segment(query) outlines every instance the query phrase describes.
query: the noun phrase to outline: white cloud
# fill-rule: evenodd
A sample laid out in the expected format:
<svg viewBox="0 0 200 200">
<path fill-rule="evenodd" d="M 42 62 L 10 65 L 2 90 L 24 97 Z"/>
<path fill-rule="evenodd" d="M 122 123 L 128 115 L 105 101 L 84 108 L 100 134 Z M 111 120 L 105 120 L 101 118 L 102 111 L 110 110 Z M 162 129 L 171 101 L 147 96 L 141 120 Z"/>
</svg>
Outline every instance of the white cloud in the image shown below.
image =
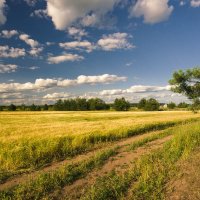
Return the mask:
<svg viewBox="0 0 200 200">
<path fill-rule="evenodd" d="M 173 10 L 173 6 L 169 6 L 168 4 L 169 0 L 138 0 L 132 7 L 130 10 L 130 16 L 139 17 L 143 16 L 144 18 L 144 22 L 147 23 L 152 24 L 167 20 L 171 14 Z"/>
<path fill-rule="evenodd" d="M 8 73 L 15 72 L 17 70 L 18 66 L 13 64 L 0 64 L 0 73 Z"/>
<path fill-rule="evenodd" d="M 0 25 L 1 25 L 5 24 L 6 20 L 7 20 L 5 14 L 4 10 L 6 5 L 6 1 L 4 0 L 0 0 Z"/>
<path fill-rule="evenodd" d="M 32 66 L 28 68 L 31 70 L 35 70 L 41 68 L 37 66 Z"/>
<path fill-rule="evenodd" d="M 59 99 L 68 98 L 71 96 L 69 93 L 62 92 L 60 93 L 56 93 L 48 94 L 43 97 L 43 99 L 55 100 Z"/>
<path fill-rule="evenodd" d="M 191 0 L 190 4 L 191 4 L 192 7 L 199 7 L 200 5 L 200 0 Z"/>
<path fill-rule="evenodd" d="M 58 64 L 63 62 L 74 61 L 78 61 L 84 59 L 84 57 L 76 54 L 62 54 L 64 55 L 56 56 L 51 56 L 47 59 L 49 64 Z"/>
<path fill-rule="evenodd" d="M 179 5 L 182 6 L 183 6 L 187 3 L 184 1 L 180 1 Z"/>
<path fill-rule="evenodd" d="M 125 81 L 126 79 L 126 77 L 120 77 L 115 75 L 103 74 L 104 75 L 92 76 L 79 75 L 76 79 L 53 79 L 49 78 L 45 79 L 39 78 L 41 79 L 36 79 L 34 83 L 29 82 L 23 83 L 0 83 L 0 93 L 6 93 L 14 91 L 26 91 L 31 90 L 29 91 L 36 90 L 40 90 L 49 89 L 57 87 L 67 87 L 86 84 L 92 85 L 97 84 L 106 84 L 113 83 L 119 81 Z"/>
<path fill-rule="evenodd" d="M 91 52 L 95 47 L 95 45 L 86 40 L 82 41 L 76 41 L 63 43 L 59 43 L 59 46 L 67 50 L 86 50 L 87 52 Z"/>
<path fill-rule="evenodd" d="M 46 45 L 49 46 L 54 45 L 56 43 L 54 42 L 46 42 Z"/>
<path fill-rule="evenodd" d="M 30 55 L 37 57 L 44 49 L 43 47 L 38 47 L 40 48 L 31 48 L 31 50 L 29 52 Z"/>
<path fill-rule="evenodd" d="M 36 10 L 30 14 L 31 17 L 35 17 L 35 16 L 39 18 L 47 18 L 47 10 L 45 9 L 40 9 Z"/>
<path fill-rule="evenodd" d="M 134 85 L 127 89 L 122 90 L 122 89 L 105 90 L 101 91 L 100 94 L 101 95 L 105 96 L 114 95 L 118 95 L 132 93 L 144 93 L 153 92 L 168 91 L 170 90 L 170 86 L 168 85 L 163 87 L 159 86 L 152 86 L 138 85 Z"/>
<path fill-rule="evenodd" d="M 128 67 L 132 65 L 134 63 L 130 62 L 127 62 L 129 63 L 126 63 L 127 68 Z"/>
<path fill-rule="evenodd" d="M 77 83 L 80 84 L 93 84 L 102 83 L 106 84 L 119 81 L 125 81 L 128 79 L 125 77 L 118 77 L 117 75 L 113 75 L 105 74 L 104 75 L 96 76 L 88 76 L 82 75 L 77 77 Z"/>
<path fill-rule="evenodd" d="M 30 38 L 30 36 L 26 34 L 21 34 L 19 37 L 19 39 L 25 42 L 25 43 L 33 48 L 38 46 L 40 44 L 38 42 Z"/>
<path fill-rule="evenodd" d="M 34 6 L 36 4 L 37 0 L 23 0 L 30 6 Z"/>
<path fill-rule="evenodd" d="M 128 42 L 128 37 L 130 36 L 126 33 L 113 33 L 115 34 L 104 35 L 102 39 L 101 39 L 97 42 L 99 47 L 106 51 L 111 51 L 117 49 L 129 49 L 134 48 L 134 46 Z"/>
<path fill-rule="evenodd" d="M 100 18 L 108 12 L 112 10 L 115 5 L 120 1 L 118 0 L 93 0 L 95 1 L 87 0 L 76 1 L 72 0 L 61 0 L 57 1 L 53 0 L 47 0 L 47 11 L 49 16 L 51 17 L 56 29 L 63 30 L 64 30 L 71 25 L 77 21 L 82 19 L 91 13 L 95 14 L 98 18 Z"/>
<path fill-rule="evenodd" d="M 87 15 L 82 19 L 81 24 L 84 26 L 94 26 L 98 21 L 97 16 L 94 14 L 90 14 L 92 15 Z"/>
<path fill-rule="evenodd" d="M 14 30 L 9 30 L 11 31 L 7 30 L 2 30 L 1 35 L 0 33 L 1 37 L 6 38 L 7 38 L 7 39 L 12 37 L 16 35 L 18 35 L 18 31 Z"/>
<path fill-rule="evenodd" d="M 21 57 L 26 55 L 25 49 L 23 48 L 18 48 L 10 47 L 6 45 L 7 46 L 0 46 L 0 57 L 3 58 L 10 58 L 8 57 L 14 58 Z"/>
<path fill-rule="evenodd" d="M 74 37 L 75 39 L 79 39 L 80 40 L 83 36 L 87 36 L 88 34 L 84 29 L 73 27 L 69 27 L 67 30 L 69 35 Z"/>
</svg>

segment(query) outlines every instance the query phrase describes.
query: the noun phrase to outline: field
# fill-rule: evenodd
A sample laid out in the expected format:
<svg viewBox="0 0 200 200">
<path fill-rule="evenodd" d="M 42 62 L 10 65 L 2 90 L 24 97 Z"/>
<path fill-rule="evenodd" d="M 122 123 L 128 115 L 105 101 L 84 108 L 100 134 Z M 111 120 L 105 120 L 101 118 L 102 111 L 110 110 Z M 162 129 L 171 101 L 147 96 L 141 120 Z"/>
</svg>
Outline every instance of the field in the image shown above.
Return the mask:
<svg viewBox="0 0 200 200">
<path fill-rule="evenodd" d="M 109 111 L 105 112 L 0 112 L 0 199 L 11 199 L 15 200 L 22 199 L 103 199 L 178 199 L 182 195 L 189 195 L 191 199 L 200 198 L 200 194 L 195 192 L 189 194 L 185 191 L 178 189 L 180 184 L 180 174 L 186 170 L 183 166 L 187 165 L 188 162 L 194 162 L 195 158 L 200 156 L 198 150 L 200 146 L 200 114 L 184 111 L 152 112 L 115 112 Z M 193 170 L 199 171 L 197 162 Z M 197 181 L 191 178 L 191 181 L 194 185 Z M 176 177 L 177 172 L 181 173 Z M 182 186 L 187 188 L 187 185 Z"/>
</svg>

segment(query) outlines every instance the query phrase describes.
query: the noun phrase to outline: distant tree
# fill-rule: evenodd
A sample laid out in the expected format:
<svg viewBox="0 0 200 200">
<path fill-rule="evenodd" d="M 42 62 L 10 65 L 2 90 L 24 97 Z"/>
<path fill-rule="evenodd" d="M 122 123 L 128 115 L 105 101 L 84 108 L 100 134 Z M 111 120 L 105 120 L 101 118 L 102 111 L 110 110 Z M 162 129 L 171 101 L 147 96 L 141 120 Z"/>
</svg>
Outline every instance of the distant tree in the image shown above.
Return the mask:
<svg viewBox="0 0 200 200">
<path fill-rule="evenodd" d="M 138 106 L 139 109 L 144 109 L 146 105 L 147 101 L 145 98 L 143 98 L 139 101 Z"/>
<path fill-rule="evenodd" d="M 10 104 L 8 107 L 8 110 L 11 111 L 16 111 L 16 107 L 17 108 L 14 104 Z"/>
<path fill-rule="evenodd" d="M 200 100 L 200 67 L 194 67 L 196 68 L 186 70 L 186 71 L 181 70 L 174 72 L 173 76 L 171 80 L 169 80 L 170 85 L 172 86 L 171 89 L 173 92 L 180 93 L 184 95 L 193 102 L 193 109 L 198 109 Z"/>
<path fill-rule="evenodd" d="M 178 104 L 177 107 L 180 108 L 188 108 L 190 106 L 187 104 L 188 103 L 182 102 Z"/>
<path fill-rule="evenodd" d="M 25 111 L 26 109 L 26 105 L 25 104 L 21 104 L 19 108 L 21 111 Z"/>
<path fill-rule="evenodd" d="M 60 98 L 54 105 L 54 110 L 59 111 L 65 110 L 64 109 L 63 102 Z"/>
<path fill-rule="evenodd" d="M 35 111 L 41 111 L 41 108 L 38 104 L 35 109 Z"/>
<path fill-rule="evenodd" d="M 105 110 L 109 108 L 109 107 L 102 99 L 98 98 L 92 98 L 88 100 L 88 109 L 91 110 Z"/>
<path fill-rule="evenodd" d="M 85 111 L 88 110 L 88 106 L 87 101 L 85 98 L 76 98 L 76 100 L 77 110 L 81 111 Z"/>
<path fill-rule="evenodd" d="M 43 110 L 46 111 L 48 110 L 48 105 L 46 103 L 43 107 Z"/>
<path fill-rule="evenodd" d="M 114 104 L 114 109 L 117 111 L 128 111 L 130 107 L 130 103 L 129 102 L 124 99 L 126 98 L 122 98 L 118 99 L 119 98 L 115 99 Z"/>
<path fill-rule="evenodd" d="M 3 106 L 0 106 L 0 111 L 3 111 Z"/>
<path fill-rule="evenodd" d="M 173 102 L 169 102 L 171 103 L 167 104 L 167 107 L 170 109 L 174 109 L 176 106 L 177 105 Z"/>
<path fill-rule="evenodd" d="M 30 111 L 36 111 L 37 109 L 37 108 L 35 104 L 32 104 L 30 107 Z"/>
<path fill-rule="evenodd" d="M 144 110 L 149 111 L 158 111 L 160 106 L 159 102 L 155 99 L 154 98 L 150 98 L 149 101 L 148 99 L 145 105 Z"/>
</svg>

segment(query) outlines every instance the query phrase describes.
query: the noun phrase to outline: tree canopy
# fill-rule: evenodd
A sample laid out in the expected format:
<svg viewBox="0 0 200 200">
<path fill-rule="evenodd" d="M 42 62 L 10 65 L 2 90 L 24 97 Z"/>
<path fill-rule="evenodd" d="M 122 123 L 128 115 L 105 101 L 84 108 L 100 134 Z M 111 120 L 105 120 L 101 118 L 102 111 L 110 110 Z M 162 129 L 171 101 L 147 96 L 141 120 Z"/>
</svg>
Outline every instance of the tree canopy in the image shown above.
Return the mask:
<svg viewBox="0 0 200 200">
<path fill-rule="evenodd" d="M 179 93 L 185 95 L 189 99 L 193 101 L 193 108 L 198 109 L 199 109 L 200 99 L 200 67 L 195 67 L 195 68 L 184 70 L 186 71 L 181 70 L 174 72 L 173 76 L 171 80 L 169 80 L 170 85 L 172 86 L 171 89 L 174 92 Z"/>
</svg>

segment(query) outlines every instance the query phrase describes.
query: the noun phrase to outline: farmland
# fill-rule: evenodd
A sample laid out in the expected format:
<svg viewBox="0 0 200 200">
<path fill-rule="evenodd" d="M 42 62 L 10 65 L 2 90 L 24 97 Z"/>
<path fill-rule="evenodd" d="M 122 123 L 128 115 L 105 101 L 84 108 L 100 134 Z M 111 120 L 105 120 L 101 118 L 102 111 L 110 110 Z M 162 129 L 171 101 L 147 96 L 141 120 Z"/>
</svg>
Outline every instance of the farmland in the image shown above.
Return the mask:
<svg viewBox="0 0 200 200">
<path fill-rule="evenodd" d="M 200 145 L 200 114 L 184 111 L 154 112 L 123 112 L 104 111 L 100 112 L 0 112 L 0 199 L 126 199 L 163 199 L 172 192 L 167 184 L 176 173 L 179 167 L 178 163 L 188 159 L 192 153 L 196 151 Z"/>
</svg>

